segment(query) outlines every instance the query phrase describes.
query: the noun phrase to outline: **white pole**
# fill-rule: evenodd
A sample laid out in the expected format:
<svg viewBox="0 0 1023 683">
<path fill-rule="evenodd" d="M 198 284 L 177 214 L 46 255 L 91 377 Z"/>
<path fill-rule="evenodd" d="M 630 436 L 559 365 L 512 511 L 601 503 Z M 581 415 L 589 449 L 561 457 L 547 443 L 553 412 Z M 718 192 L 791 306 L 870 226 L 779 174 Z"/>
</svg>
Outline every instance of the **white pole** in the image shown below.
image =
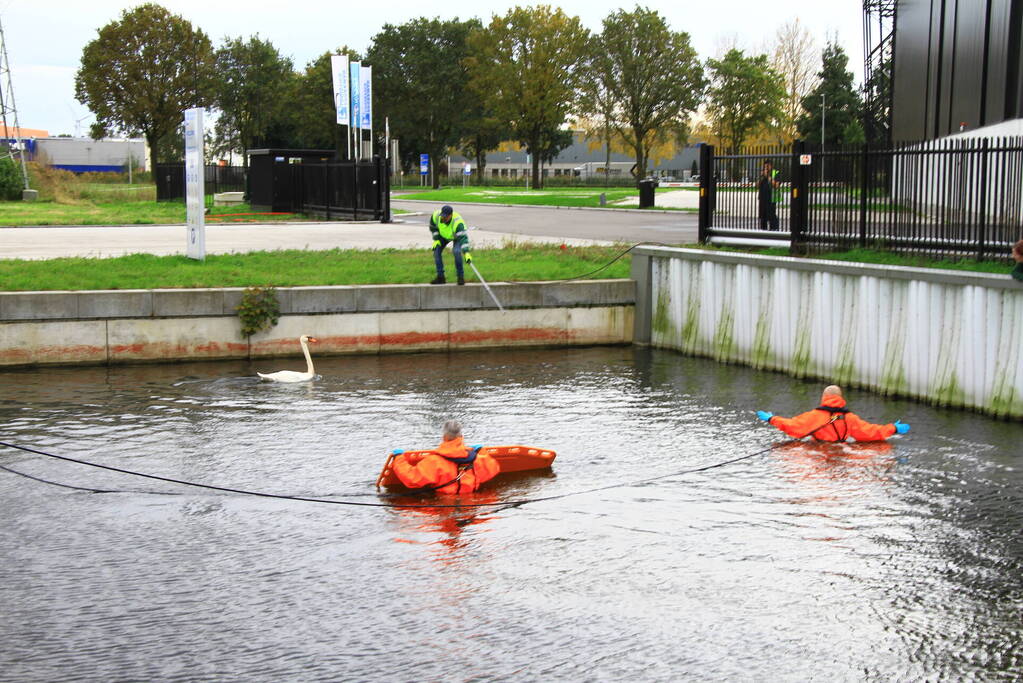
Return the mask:
<svg viewBox="0 0 1023 683">
<path fill-rule="evenodd" d="M 469 265 L 473 270 L 486 290 L 493 300 L 499 309 L 499 310 L 504 311 L 504 310 L 489 286 L 480 273 L 473 262 L 470 261 Z"/>
</svg>

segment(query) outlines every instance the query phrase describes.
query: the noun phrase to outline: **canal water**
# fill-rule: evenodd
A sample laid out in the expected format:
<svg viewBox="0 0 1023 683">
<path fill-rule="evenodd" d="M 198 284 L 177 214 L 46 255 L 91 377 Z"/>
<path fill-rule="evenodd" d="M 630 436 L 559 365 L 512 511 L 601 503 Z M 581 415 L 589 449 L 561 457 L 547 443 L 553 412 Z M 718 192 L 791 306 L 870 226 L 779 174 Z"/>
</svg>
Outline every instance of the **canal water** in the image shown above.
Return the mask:
<svg viewBox="0 0 1023 683">
<path fill-rule="evenodd" d="M 874 423 L 903 419 L 913 430 L 886 443 L 823 446 L 793 442 L 755 418 L 757 408 L 788 416 L 817 405 L 822 383 L 651 350 L 616 347 L 317 359 L 317 382 L 288 386 L 256 382 L 255 370 L 302 369 L 302 360 L 0 371 L 0 440 L 133 471 L 232 488 L 394 507 L 361 507 L 252 497 L 147 480 L 6 448 L 0 449 L 0 466 L 55 483 L 112 492 L 98 493 L 55 486 L 1 470 L 0 675 L 4 680 L 194 681 L 785 680 L 1018 680 L 1023 670 L 1023 483 L 1019 424 L 848 390 L 852 410 Z M 433 447 L 449 417 L 463 421 L 467 443 L 536 445 L 558 451 L 552 472 L 494 482 L 467 502 L 488 507 L 411 508 L 437 499 L 380 498 L 372 486 L 389 449 Z M 510 507 L 502 503 L 560 496 Z M 728 465 L 688 472 L 752 454 Z"/>
</svg>

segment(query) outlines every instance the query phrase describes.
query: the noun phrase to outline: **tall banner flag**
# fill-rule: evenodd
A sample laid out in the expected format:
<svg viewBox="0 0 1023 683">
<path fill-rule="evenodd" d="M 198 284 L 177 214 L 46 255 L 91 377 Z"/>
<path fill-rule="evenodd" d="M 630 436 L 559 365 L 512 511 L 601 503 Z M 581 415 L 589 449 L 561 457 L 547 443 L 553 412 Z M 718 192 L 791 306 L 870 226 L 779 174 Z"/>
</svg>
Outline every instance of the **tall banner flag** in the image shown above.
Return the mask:
<svg viewBox="0 0 1023 683">
<path fill-rule="evenodd" d="M 359 76 L 360 128 L 372 130 L 372 67 L 367 65 L 361 67 Z"/>
<path fill-rule="evenodd" d="M 360 127 L 360 91 L 359 87 L 360 81 L 360 62 L 352 62 L 350 65 L 351 105 L 351 125 L 353 129 Z"/>
<path fill-rule="evenodd" d="M 204 133 L 203 118 L 204 110 L 200 108 L 192 108 L 184 111 L 185 178 L 186 184 L 186 257 L 203 261 L 205 258 L 205 205 L 204 182 Z"/>
<path fill-rule="evenodd" d="M 347 55 L 331 55 L 332 78 L 336 113 L 336 124 L 349 126 L 349 94 L 350 90 L 349 79 L 349 59 Z"/>
</svg>

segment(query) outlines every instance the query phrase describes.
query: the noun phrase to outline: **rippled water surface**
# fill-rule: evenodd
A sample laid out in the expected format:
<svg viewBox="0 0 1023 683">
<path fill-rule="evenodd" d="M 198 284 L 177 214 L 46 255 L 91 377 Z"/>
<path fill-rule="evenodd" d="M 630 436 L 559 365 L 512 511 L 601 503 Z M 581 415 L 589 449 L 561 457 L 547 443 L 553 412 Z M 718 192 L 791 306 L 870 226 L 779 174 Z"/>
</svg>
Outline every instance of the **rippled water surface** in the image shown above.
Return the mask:
<svg viewBox="0 0 1023 683">
<path fill-rule="evenodd" d="M 1023 484 L 1019 425 L 849 390 L 850 407 L 871 422 L 908 421 L 913 431 L 886 443 L 824 447 L 790 441 L 754 418 L 757 408 L 788 416 L 816 405 L 822 384 L 650 350 L 599 348 L 568 351 L 529 351 L 318 359 L 315 383 L 286 386 L 255 382 L 254 371 L 301 367 L 301 360 L 0 372 L 1 440 L 107 465 L 225 487 L 366 503 L 395 503 L 376 494 L 372 485 L 389 449 L 434 446 L 445 418 L 461 419 L 468 443 L 520 443 L 556 449 L 553 472 L 494 482 L 468 502 L 498 503 L 610 488 L 511 507 L 459 508 L 357 507 L 249 497 L 136 478 L 5 448 L 0 449 L 0 466 L 62 484 L 115 492 L 95 493 L 33 481 L 1 470 L 0 677 L 9 681 L 112 680 L 452 680 L 1018 680 L 1023 664 Z M 766 452 L 717 468 L 634 483 L 737 458 L 770 447 Z"/>
</svg>

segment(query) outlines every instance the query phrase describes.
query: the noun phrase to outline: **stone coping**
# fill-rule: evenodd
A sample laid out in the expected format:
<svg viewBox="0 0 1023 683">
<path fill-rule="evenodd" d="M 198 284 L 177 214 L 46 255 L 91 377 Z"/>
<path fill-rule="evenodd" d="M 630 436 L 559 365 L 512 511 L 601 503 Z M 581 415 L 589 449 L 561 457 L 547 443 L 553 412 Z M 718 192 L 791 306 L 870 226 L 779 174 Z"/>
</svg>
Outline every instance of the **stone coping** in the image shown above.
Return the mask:
<svg viewBox="0 0 1023 683">
<path fill-rule="evenodd" d="M 975 286 L 1000 289 L 1023 290 L 1023 284 L 1013 279 L 1010 274 L 1011 266 L 1007 266 L 1004 274 L 857 263 L 819 259 L 759 255 L 734 252 L 719 252 L 697 249 L 658 247 L 638 247 L 633 252 L 634 257 L 641 256 L 702 261 L 731 264 L 742 264 L 757 267 L 812 271 L 833 274 L 922 281 L 961 286 Z"/>
<path fill-rule="evenodd" d="M 93 319 L 197 317 L 235 315 L 245 288 L 106 290 L 35 292 L 0 292 L 0 322 L 35 320 L 86 320 Z M 277 288 L 282 315 L 297 315 L 401 311 L 424 311 L 498 308 L 481 284 L 471 283 L 464 286 L 398 285 L 369 285 Z M 488 283 L 503 307 L 507 309 L 628 305 L 635 304 L 635 281 L 627 279 L 508 283 Z"/>
</svg>

